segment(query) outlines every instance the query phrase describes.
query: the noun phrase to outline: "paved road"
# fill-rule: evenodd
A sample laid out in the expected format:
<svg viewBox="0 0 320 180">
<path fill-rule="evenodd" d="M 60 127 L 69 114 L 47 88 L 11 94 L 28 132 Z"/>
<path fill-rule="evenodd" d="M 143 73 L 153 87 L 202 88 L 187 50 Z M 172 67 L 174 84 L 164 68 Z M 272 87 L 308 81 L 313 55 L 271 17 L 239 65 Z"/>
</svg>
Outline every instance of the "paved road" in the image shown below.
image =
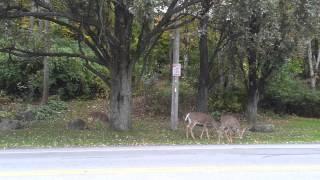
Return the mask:
<svg viewBox="0 0 320 180">
<path fill-rule="evenodd" d="M 200 178 L 203 179 L 271 179 L 288 179 L 292 180 L 297 179 L 320 179 L 320 145 L 314 144 L 309 144 L 305 145 L 226 145 L 192 146 L 158 146 L 136 147 L 89 148 L 76 148 L 46 149 L 0 150 L 0 179 L 33 179 L 75 179 L 79 180 L 84 179 L 128 179 L 132 180 L 151 179 L 175 179 L 192 180 Z"/>
</svg>

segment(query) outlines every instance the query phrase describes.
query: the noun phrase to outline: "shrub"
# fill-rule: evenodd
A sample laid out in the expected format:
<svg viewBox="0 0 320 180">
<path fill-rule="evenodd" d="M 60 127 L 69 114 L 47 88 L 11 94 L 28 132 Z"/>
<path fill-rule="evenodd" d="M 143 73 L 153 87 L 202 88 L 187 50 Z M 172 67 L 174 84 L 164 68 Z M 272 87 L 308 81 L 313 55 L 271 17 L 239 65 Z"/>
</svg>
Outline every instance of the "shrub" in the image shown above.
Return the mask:
<svg viewBox="0 0 320 180">
<path fill-rule="evenodd" d="M 67 106 L 65 102 L 61 101 L 51 100 L 45 105 L 43 105 L 32 109 L 32 113 L 33 112 L 35 116 L 35 120 L 42 121 L 48 121 L 56 119 L 62 116 L 65 111 L 67 110 Z"/>
<path fill-rule="evenodd" d="M 223 90 L 225 91 L 221 92 L 212 93 L 209 98 L 209 110 L 211 111 L 230 112 L 239 112 L 243 111 L 245 96 L 245 92 L 239 88 L 234 87 L 234 88 Z"/>
<path fill-rule="evenodd" d="M 93 97 L 101 94 L 106 95 L 106 85 L 98 78 L 84 68 L 81 62 L 73 60 L 53 59 L 55 60 L 49 62 L 50 71 L 49 84 L 50 85 L 49 89 L 51 95 L 59 95 L 61 99 L 70 99 L 81 96 L 89 97 Z M 4 90 L 9 95 L 13 95 L 17 97 L 21 97 L 25 99 L 30 98 L 38 98 L 41 96 L 43 80 L 42 71 L 42 62 L 37 60 L 29 61 L 21 61 L 21 59 L 7 59 L 3 57 L 0 57 L 0 90 Z M 95 67 L 101 69 L 100 67 Z"/>
</svg>

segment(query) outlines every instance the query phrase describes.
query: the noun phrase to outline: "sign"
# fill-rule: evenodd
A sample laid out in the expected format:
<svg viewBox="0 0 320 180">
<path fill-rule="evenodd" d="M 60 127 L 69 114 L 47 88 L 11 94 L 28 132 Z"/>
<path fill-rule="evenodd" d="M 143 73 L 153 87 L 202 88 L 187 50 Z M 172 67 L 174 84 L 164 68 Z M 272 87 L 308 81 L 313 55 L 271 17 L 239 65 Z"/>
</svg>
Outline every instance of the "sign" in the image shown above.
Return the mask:
<svg viewBox="0 0 320 180">
<path fill-rule="evenodd" d="M 181 76 L 181 64 L 173 64 L 172 69 L 172 76 L 179 76 L 177 77 Z"/>
</svg>

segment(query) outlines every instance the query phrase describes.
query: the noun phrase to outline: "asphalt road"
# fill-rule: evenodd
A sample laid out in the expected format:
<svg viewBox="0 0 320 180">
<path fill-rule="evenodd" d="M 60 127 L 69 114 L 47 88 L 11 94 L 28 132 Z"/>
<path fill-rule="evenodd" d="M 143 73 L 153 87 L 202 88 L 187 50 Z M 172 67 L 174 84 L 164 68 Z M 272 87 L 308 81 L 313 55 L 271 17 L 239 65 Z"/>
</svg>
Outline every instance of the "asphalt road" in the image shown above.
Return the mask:
<svg viewBox="0 0 320 180">
<path fill-rule="evenodd" d="M 287 179 L 291 180 L 300 179 L 306 180 L 311 179 L 320 179 L 320 145 L 316 144 L 306 144 L 304 145 L 226 145 L 192 146 L 152 146 L 130 147 L 90 148 L 72 148 L 50 149 L 28 149 L 0 150 L 0 180 L 13 179 L 69 179 L 74 179 L 78 180 L 87 179 L 128 179 L 132 180 L 151 179 L 181 179 L 185 180 L 204 179 L 247 179 L 280 179 L 282 180 Z"/>
</svg>

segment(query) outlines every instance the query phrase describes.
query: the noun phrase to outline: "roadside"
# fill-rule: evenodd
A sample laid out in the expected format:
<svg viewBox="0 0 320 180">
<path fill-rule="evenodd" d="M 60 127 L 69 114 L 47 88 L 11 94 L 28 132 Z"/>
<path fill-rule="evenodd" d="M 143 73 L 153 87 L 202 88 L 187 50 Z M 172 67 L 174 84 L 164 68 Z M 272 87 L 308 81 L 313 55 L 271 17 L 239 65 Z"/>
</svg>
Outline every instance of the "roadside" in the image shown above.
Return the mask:
<svg viewBox="0 0 320 180">
<path fill-rule="evenodd" d="M 179 127 L 177 131 L 170 131 L 169 126 L 170 120 L 168 115 L 158 115 L 139 110 L 140 113 L 135 114 L 133 122 L 133 130 L 126 132 L 117 132 L 102 126 L 97 126 L 94 128 L 86 130 L 66 130 L 66 123 L 72 119 L 78 118 L 87 119 L 87 114 L 91 111 L 101 111 L 105 101 L 101 100 L 92 100 L 90 101 L 78 100 L 67 102 L 68 109 L 63 115 L 53 119 L 40 121 L 33 123 L 31 127 L 12 131 L 0 132 L 0 148 L 4 149 L 11 148 L 28 148 L 43 147 L 47 148 L 58 147 L 93 147 L 116 146 L 130 146 L 153 145 L 169 145 L 212 144 L 217 144 L 217 134 L 212 130 L 210 130 L 211 139 L 205 139 L 207 138 L 194 140 L 185 138 L 185 122 L 179 121 Z M 303 118 L 295 116 L 281 116 L 273 114 L 261 114 L 260 121 L 266 122 L 275 125 L 275 131 L 271 133 L 259 133 L 247 132 L 242 140 L 236 139 L 234 144 L 280 144 L 303 143 L 320 143 L 320 120 L 317 119 Z M 194 130 L 197 137 L 200 135 L 201 127 Z M 246 122 L 242 122 L 242 126 L 246 126 Z M 227 143 L 226 139 L 222 144 Z"/>
</svg>

